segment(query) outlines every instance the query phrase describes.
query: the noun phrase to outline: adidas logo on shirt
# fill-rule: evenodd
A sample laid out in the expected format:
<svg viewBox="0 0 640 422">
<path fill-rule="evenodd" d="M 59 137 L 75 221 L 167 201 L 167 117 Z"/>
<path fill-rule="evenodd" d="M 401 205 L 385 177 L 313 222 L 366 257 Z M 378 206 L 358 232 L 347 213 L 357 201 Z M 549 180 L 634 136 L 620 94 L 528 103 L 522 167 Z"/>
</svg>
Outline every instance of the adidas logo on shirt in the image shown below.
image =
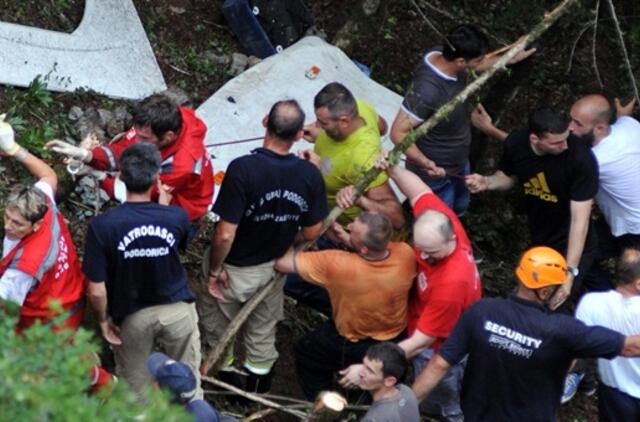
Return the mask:
<svg viewBox="0 0 640 422">
<path fill-rule="evenodd" d="M 555 203 L 558 202 L 557 196 L 551 193 L 545 177 L 544 172 L 539 172 L 536 176 L 531 178 L 529 181 L 524 183 L 525 195 L 531 195 L 540 198 L 541 200 Z"/>
</svg>

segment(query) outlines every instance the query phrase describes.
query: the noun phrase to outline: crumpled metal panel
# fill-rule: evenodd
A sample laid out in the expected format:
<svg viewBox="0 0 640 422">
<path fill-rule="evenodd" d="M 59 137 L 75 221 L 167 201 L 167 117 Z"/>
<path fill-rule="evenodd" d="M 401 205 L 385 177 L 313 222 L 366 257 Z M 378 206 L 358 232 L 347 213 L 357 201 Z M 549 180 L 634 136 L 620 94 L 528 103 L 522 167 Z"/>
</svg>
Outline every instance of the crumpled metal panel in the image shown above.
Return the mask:
<svg viewBox="0 0 640 422">
<path fill-rule="evenodd" d="M 131 0 L 87 0 L 82 21 L 76 30 L 70 34 L 10 23 L 0 23 L 0 83 L 27 87 L 39 75 L 47 84 L 48 89 L 56 91 L 74 91 L 80 88 L 89 89 L 112 98 L 139 99 L 166 89 L 165 81 L 136 10 Z"/>
</svg>

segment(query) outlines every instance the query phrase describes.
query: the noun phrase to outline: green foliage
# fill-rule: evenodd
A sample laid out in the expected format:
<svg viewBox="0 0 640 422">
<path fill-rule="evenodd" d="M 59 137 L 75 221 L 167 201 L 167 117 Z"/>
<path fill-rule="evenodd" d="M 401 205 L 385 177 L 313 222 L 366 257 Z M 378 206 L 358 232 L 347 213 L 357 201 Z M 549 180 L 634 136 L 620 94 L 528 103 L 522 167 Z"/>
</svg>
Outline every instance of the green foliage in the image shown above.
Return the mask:
<svg viewBox="0 0 640 422">
<path fill-rule="evenodd" d="M 75 132 L 72 126 L 67 120 L 62 106 L 55 101 L 52 95 L 47 89 L 46 83 L 38 76 L 26 89 L 6 88 L 7 103 L 10 107 L 2 112 L 8 112 L 8 119 L 15 131 L 18 142 L 31 151 L 44 158 L 51 158 L 51 155 L 43 147 L 46 142 L 56 137 L 74 136 Z"/>
<path fill-rule="evenodd" d="M 91 357 L 97 348 L 91 341 L 92 334 L 82 328 L 76 333 L 73 343 L 69 343 L 67 331 L 53 333 L 49 327 L 38 324 L 27 330 L 20 336 L 15 334 L 14 328 L 19 310 L 14 303 L 0 301 L 0 390 L 1 420 L 30 421 L 123 421 L 128 420 L 155 421 L 190 421 L 190 417 L 185 411 L 169 403 L 166 396 L 159 391 L 149 391 L 147 405 L 137 404 L 134 395 L 124 382 L 119 382 L 110 390 L 91 396 L 84 393 L 90 383 L 90 368 L 93 363 Z"/>
</svg>

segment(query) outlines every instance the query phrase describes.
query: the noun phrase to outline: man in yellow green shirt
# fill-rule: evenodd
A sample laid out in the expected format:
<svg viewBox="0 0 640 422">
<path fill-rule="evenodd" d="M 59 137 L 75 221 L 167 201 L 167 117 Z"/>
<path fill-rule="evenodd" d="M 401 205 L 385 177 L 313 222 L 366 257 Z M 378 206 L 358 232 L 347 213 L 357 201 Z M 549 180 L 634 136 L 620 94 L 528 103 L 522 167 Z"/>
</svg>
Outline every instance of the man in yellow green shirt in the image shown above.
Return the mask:
<svg viewBox="0 0 640 422">
<path fill-rule="evenodd" d="M 330 206 L 338 205 L 346 210 L 337 221 L 343 225 L 350 223 L 364 210 L 380 212 L 390 219 L 394 228 L 399 229 L 404 225 L 404 219 L 399 201 L 389 184 L 387 175 L 382 173 L 370 184 L 364 195 L 354 202 L 351 199 L 354 185 L 373 164 L 381 151 L 380 135 L 387 131 L 387 122 L 376 113 L 372 106 L 363 100 L 356 100 L 351 92 L 342 84 L 334 82 L 327 85 L 315 96 L 314 103 L 316 122 L 305 127 L 305 139 L 316 143 L 313 152 L 305 150 L 305 155 L 319 166 L 323 176 Z"/>
</svg>

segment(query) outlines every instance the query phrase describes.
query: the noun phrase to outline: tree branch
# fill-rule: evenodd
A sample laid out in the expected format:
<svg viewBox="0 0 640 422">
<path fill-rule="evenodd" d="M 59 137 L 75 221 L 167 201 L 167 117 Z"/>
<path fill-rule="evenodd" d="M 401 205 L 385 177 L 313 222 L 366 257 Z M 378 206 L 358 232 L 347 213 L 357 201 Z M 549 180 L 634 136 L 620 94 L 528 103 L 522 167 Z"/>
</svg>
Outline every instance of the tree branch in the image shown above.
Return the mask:
<svg viewBox="0 0 640 422">
<path fill-rule="evenodd" d="M 638 89 L 634 75 L 631 66 L 623 36 L 617 16 L 614 5 L 612 0 L 607 0 L 612 18 L 614 22 L 618 36 L 619 40 L 623 53 L 623 57 L 626 65 L 637 103 L 640 104 L 640 97 Z"/>
<path fill-rule="evenodd" d="M 576 0 L 564 0 L 553 10 L 545 14 L 543 20 L 534 27 L 528 34 L 523 37 L 489 69 L 483 72 L 481 76 L 471 83 L 459 94 L 441 107 L 425 122 L 416 129 L 412 130 L 404 139 L 391 150 L 389 157 L 391 163 L 398 163 L 402 155 L 407 148 L 415 143 L 417 139 L 425 134 L 448 116 L 451 111 L 459 104 L 464 102 L 469 96 L 477 91 L 492 77 L 500 70 L 504 70 L 508 62 L 524 49 L 529 44 L 539 38 L 568 8 L 578 1 Z M 206 359 L 202 368 L 203 374 L 207 373 L 212 366 L 219 360 L 228 344 L 248 317 L 269 292 L 277 285 L 271 282 L 264 286 L 247 302 L 229 325 L 219 342 Z M 353 201 L 362 195 L 366 188 L 377 177 L 381 170 L 374 167 L 367 171 L 355 186 Z M 331 211 L 328 217 L 324 220 L 321 233 L 322 235 L 344 211 L 336 206 Z M 315 241 L 305 243 L 302 249 L 308 249 Z M 202 377 L 207 380 L 213 378 Z M 215 379 L 216 384 L 221 382 Z"/>
</svg>

